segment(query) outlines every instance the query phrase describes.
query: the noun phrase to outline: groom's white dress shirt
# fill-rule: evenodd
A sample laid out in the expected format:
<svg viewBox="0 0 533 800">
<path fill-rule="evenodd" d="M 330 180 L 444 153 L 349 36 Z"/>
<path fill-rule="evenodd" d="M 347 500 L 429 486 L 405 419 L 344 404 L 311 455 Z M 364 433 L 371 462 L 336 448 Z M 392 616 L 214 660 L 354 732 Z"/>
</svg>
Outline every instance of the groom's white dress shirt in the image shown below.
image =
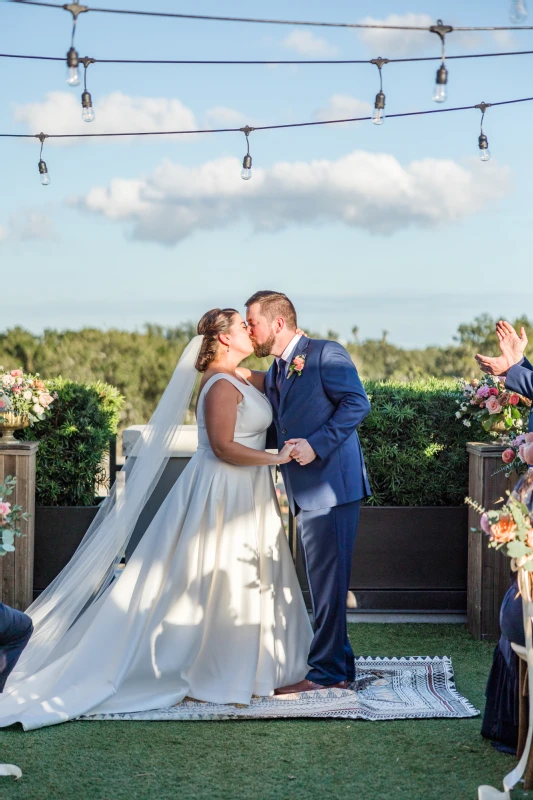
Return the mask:
<svg viewBox="0 0 533 800">
<path fill-rule="evenodd" d="M 276 361 L 279 367 L 280 358 L 286 362 L 286 373 L 287 375 L 290 365 L 291 361 L 297 346 L 301 338 L 301 334 L 296 334 L 291 340 L 283 352 L 280 357 L 276 357 Z"/>
</svg>

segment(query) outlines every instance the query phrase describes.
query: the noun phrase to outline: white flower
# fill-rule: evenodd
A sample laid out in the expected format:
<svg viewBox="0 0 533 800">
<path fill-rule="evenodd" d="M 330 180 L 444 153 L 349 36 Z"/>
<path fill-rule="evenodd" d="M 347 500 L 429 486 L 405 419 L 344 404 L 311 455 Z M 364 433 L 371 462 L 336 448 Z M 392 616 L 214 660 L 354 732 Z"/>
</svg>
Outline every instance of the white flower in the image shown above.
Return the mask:
<svg viewBox="0 0 533 800">
<path fill-rule="evenodd" d="M 523 420 L 521 419 L 517 419 L 515 422 L 515 427 L 518 428 L 522 428 L 523 426 Z"/>
<path fill-rule="evenodd" d="M 463 416 L 462 415 L 460 411 L 457 411 L 455 414 L 456 418 L 459 419 Z"/>
<path fill-rule="evenodd" d="M 465 412 L 467 410 L 467 406 L 466 405 L 462 405 L 460 410 L 463 412 Z"/>
<path fill-rule="evenodd" d="M 44 414 L 45 409 L 39 404 L 38 403 L 33 406 L 33 412 L 38 416 Z"/>
<path fill-rule="evenodd" d="M 28 401 L 32 400 L 32 398 L 33 396 L 31 391 L 30 390 L 26 390 L 23 394 L 23 398 Z"/>
<path fill-rule="evenodd" d="M 471 422 L 468 420 L 463 420 L 463 425 L 465 425 L 467 427 L 471 427 Z"/>
<path fill-rule="evenodd" d="M 10 375 L 4 375 L 2 379 L 2 384 L 7 387 L 10 387 L 14 385 L 15 381 L 15 379 Z"/>
</svg>

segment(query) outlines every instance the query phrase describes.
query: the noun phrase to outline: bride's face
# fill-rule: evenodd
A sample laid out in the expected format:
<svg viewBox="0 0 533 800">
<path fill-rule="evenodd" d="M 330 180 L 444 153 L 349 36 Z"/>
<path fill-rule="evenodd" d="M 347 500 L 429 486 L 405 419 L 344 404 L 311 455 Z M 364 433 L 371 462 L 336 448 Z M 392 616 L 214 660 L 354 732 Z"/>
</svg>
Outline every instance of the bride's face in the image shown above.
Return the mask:
<svg viewBox="0 0 533 800">
<path fill-rule="evenodd" d="M 229 333 L 231 349 L 238 354 L 242 355 L 243 359 L 252 354 L 254 350 L 247 328 L 246 322 L 241 316 L 240 314 L 235 314 L 231 328 Z"/>
</svg>

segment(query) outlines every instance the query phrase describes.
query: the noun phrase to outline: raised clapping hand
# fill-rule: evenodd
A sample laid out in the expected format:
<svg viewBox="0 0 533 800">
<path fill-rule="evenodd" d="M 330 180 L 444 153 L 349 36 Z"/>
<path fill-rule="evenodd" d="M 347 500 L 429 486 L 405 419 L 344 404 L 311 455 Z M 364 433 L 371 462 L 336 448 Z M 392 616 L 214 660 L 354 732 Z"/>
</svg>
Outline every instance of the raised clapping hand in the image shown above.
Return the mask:
<svg viewBox="0 0 533 800">
<path fill-rule="evenodd" d="M 496 328 L 501 354 L 499 357 L 489 357 L 478 354 L 475 357 L 482 371 L 488 374 L 496 376 L 504 376 L 511 367 L 522 359 L 528 340 L 525 329 L 521 328 L 520 337 L 516 332 L 514 328 L 510 323 L 500 320 L 497 324 Z"/>
<path fill-rule="evenodd" d="M 292 445 L 293 447 L 291 454 L 291 459 L 296 460 L 302 467 L 312 462 L 316 457 L 316 453 L 305 438 L 296 438 L 287 441 L 285 446 Z"/>
</svg>

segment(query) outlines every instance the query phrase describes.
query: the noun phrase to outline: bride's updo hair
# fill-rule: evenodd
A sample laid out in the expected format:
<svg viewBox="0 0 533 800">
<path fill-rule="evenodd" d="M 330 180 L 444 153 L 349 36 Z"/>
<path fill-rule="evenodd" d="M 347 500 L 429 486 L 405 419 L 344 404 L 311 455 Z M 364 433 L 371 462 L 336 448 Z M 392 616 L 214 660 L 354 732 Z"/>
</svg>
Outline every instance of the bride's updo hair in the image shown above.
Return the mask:
<svg viewBox="0 0 533 800">
<path fill-rule="evenodd" d="M 238 313 L 236 309 L 230 308 L 221 309 L 215 308 L 205 313 L 199 321 L 197 329 L 197 334 L 205 336 L 195 366 L 199 372 L 205 372 L 215 358 L 218 350 L 219 345 L 218 336 L 223 333 L 228 333 L 233 323 L 234 316 Z"/>
</svg>

